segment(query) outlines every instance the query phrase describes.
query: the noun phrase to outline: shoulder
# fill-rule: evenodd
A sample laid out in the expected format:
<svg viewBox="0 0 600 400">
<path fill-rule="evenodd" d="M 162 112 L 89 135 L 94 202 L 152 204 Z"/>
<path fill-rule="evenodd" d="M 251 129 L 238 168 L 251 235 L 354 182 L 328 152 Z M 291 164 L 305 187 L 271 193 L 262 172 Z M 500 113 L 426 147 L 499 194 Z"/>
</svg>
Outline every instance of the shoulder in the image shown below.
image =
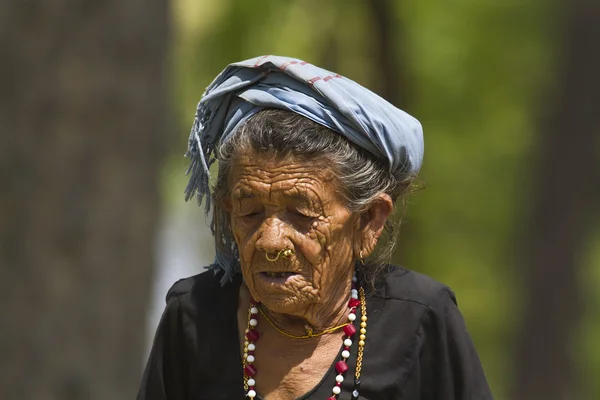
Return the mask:
<svg viewBox="0 0 600 400">
<path fill-rule="evenodd" d="M 196 291 L 207 292 L 215 292 L 220 286 L 219 281 L 219 277 L 210 271 L 207 271 L 190 277 L 181 279 L 174 283 L 168 291 L 166 297 L 167 302 L 171 299 L 176 297 L 187 296 Z"/>
<path fill-rule="evenodd" d="M 406 340 L 387 341 L 385 351 L 391 354 L 396 359 L 407 360 L 402 386 L 403 393 L 411 398 L 478 399 L 492 399 L 480 361 L 462 316 L 457 306 L 454 294 L 449 287 L 425 275 L 398 266 L 390 266 L 382 276 L 373 296 L 383 297 L 381 315 L 387 317 L 382 323 L 384 333 L 396 332 L 396 337 Z M 391 345 L 397 346 L 395 353 L 389 349 Z"/>
<path fill-rule="evenodd" d="M 216 306 L 224 306 L 223 302 L 228 303 L 227 299 L 237 298 L 237 291 L 239 287 L 239 283 L 237 279 L 224 285 L 221 285 L 222 274 L 214 272 L 210 270 L 187 278 L 181 279 L 173 284 L 167 293 L 166 298 L 167 304 L 174 302 L 178 303 L 183 312 L 187 314 L 194 314 L 209 311 Z"/>
<path fill-rule="evenodd" d="M 456 304 L 456 300 L 453 292 L 449 287 L 425 275 L 399 266 L 387 265 L 375 285 L 374 296 L 392 300 L 397 300 L 419 304 L 428 308 L 442 301 L 450 301 Z"/>
</svg>

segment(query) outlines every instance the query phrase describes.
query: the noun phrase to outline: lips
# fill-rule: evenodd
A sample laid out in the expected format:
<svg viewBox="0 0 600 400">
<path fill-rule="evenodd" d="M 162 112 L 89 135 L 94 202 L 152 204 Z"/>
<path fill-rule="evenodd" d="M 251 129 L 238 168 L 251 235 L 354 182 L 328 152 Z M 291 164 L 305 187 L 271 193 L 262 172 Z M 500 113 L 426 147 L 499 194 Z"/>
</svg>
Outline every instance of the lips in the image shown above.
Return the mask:
<svg viewBox="0 0 600 400">
<path fill-rule="evenodd" d="M 272 278 L 286 278 L 290 276 L 296 275 L 296 273 L 290 272 L 261 272 L 260 274 L 267 277 Z"/>
<path fill-rule="evenodd" d="M 268 287 L 272 288 L 280 286 L 284 286 L 290 284 L 294 280 L 301 275 L 299 273 L 286 271 L 264 271 L 258 273 L 256 282 L 264 285 L 268 285 Z"/>
</svg>

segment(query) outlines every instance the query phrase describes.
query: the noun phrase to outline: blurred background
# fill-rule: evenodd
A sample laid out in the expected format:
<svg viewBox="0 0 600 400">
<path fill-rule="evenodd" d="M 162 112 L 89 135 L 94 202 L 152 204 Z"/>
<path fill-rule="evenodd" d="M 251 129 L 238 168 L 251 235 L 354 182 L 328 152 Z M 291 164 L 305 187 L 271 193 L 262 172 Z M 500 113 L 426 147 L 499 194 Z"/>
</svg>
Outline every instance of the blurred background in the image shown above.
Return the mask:
<svg viewBox="0 0 600 400">
<path fill-rule="evenodd" d="M 596 0 L 329 0 L 109 0 L 92 2 L 57 0 L 51 2 L 7 1 L 0 3 L 0 274 L 0 400 L 133 399 L 168 287 L 177 279 L 201 272 L 213 259 L 213 245 L 201 208 L 183 201 L 186 141 L 196 104 L 207 85 L 229 63 L 264 54 L 291 55 L 337 72 L 361 83 L 421 120 L 427 146 L 421 178 L 425 187 L 411 197 L 394 262 L 431 276 L 454 289 L 497 400 L 600 400 L 600 179 L 600 2 Z"/>
</svg>

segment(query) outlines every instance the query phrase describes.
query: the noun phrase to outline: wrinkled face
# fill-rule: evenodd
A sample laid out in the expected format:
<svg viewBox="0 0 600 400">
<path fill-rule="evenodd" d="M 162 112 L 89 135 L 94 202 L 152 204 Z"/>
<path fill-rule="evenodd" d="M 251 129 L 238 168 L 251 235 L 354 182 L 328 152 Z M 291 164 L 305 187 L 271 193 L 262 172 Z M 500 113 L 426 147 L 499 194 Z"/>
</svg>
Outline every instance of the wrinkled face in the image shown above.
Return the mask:
<svg viewBox="0 0 600 400">
<path fill-rule="evenodd" d="M 358 229 L 360 225 L 359 217 L 350 213 L 340 198 L 332 172 L 325 162 L 305 161 L 295 159 L 277 160 L 251 153 L 242 157 L 233 165 L 229 175 L 230 197 L 223 202 L 230 214 L 232 230 L 239 249 L 242 273 L 252 296 L 272 311 L 293 315 L 302 316 L 314 307 L 325 307 L 329 300 L 345 296 L 353 273 L 353 245 L 359 238 Z M 287 248 L 295 252 L 289 257 L 280 256 L 275 262 L 267 261 L 267 255 L 272 259 L 276 257 L 278 252 Z"/>
</svg>

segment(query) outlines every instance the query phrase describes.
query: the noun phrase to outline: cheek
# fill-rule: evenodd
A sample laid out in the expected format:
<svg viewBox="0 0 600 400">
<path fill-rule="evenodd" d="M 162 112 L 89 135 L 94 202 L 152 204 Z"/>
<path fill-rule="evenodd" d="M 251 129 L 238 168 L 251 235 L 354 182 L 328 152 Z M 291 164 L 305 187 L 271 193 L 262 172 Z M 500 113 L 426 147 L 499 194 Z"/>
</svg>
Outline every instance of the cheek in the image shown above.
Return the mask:
<svg viewBox="0 0 600 400">
<path fill-rule="evenodd" d="M 320 221 L 316 221 L 312 223 L 311 229 L 307 235 L 310 239 L 318 243 L 321 248 L 324 248 L 330 240 L 330 227 L 328 222 Z"/>
<path fill-rule="evenodd" d="M 327 220 L 328 223 L 321 229 L 318 229 L 316 233 L 316 238 L 324 249 L 328 251 L 352 241 L 353 233 L 352 224 L 347 221 L 339 221 L 335 219 Z"/>
<path fill-rule="evenodd" d="M 232 227 L 234 238 L 238 247 L 239 254 L 242 267 L 244 267 L 251 264 L 253 254 L 254 250 L 254 244 L 257 240 L 258 236 L 256 231 L 252 232 L 244 227 L 238 225 L 236 228 Z"/>
<path fill-rule="evenodd" d="M 325 241 L 323 248 L 323 250 L 326 255 L 326 259 L 329 264 L 327 270 L 335 274 L 338 270 L 342 269 L 345 270 L 352 258 L 352 247 L 354 235 L 353 225 L 347 221 L 337 222 L 334 221 L 328 228 L 327 230 L 319 233 L 319 239 Z"/>
<path fill-rule="evenodd" d="M 308 236 L 314 243 L 318 244 L 321 261 L 325 268 L 333 262 L 345 262 L 348 251 L 348 244 L 352 242 L 352 231 L 347 228 L 343 223 L 339 223 L 334 220 L 333 221 L 327 220 L 326 222 L 319 225 L 316 229 L 312 229 Z"/>
<path fill-rule="evenodd" d="M 301 241 L 305 246 L 301 246 L 303 254 L 310 263 L 318 269 L 321 269 L 323 264 L 327 264 L 329 256 L 328 251 L 327 251 L 332 241 L 331 232 L 331 225 L 330 221 L 322 217 L 321 219 L 312 223 L 309 230 L 305 234 L 301 235 Z"/>
<path fill-rule="evenodd" d="M 233 236 L 238 248 L 241 266 L 243 269 L 250 265 L 251 263 L 252 252 L 247 251 L 254 246 L 251 244 L 257 240 L 252 236 L 255 236 L 256 230 L 249 227 L 247 223 L 243 223 L 235 218 L 231 218 L 230 225 Z"/>
</svg>

